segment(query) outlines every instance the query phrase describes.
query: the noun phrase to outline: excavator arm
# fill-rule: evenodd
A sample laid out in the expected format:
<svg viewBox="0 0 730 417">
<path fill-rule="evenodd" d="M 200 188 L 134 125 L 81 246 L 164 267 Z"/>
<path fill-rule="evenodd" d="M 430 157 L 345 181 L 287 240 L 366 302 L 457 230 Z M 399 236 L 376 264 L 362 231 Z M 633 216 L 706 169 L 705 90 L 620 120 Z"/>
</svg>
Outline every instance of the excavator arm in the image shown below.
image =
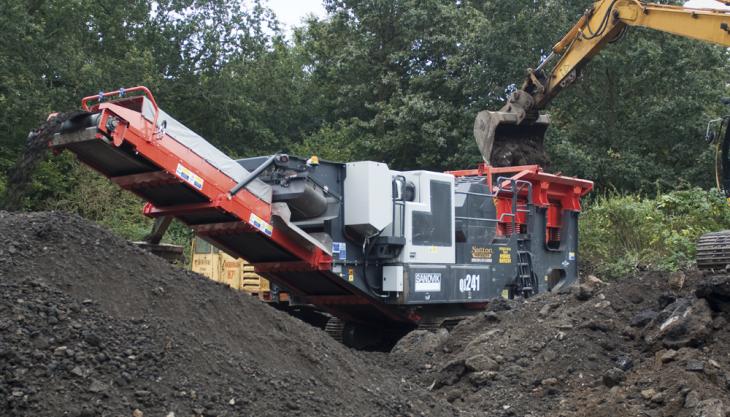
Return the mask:
<svg viewBox="0 0 730 417">
<path fill-rule="evenodd" d="M 547 116 L 539 114 L 557 94 L 576 80 L 581 69 L 608 44 L 619 40 L 630 26 L 640 26 L 685 37 L 718 44 L 730 47 L 730 11 L 707 9 L 696 9 L 679 6 L 647 3 L 636 0 L 601 0 L 595 2 L 554 47 L 548 57 L 535 69 L 528 69 L 528 75 L 521 88 L 511 94 L 505 106 L 499 112 L 483 111 L 477 115 L 474 130 L 475 138 L 485 161 L 497 166 L 512 165 L 519 163 L 544 163 L 544 159 L 520 160 L 514 158 L 527 148 L 529 153 L 537 155 L 536 148 L 541 150 L 545 131 L 549 123 Z M 721 2 L 730 5 L 730 0 Z"/>
</svg>

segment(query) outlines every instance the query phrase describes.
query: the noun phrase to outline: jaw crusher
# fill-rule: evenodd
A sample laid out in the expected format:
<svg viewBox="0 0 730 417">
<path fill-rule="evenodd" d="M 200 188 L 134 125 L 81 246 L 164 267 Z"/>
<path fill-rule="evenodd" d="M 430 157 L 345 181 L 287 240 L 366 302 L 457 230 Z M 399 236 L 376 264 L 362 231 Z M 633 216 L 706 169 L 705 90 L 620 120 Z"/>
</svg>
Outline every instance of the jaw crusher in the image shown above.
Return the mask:
<svg viewBox="0 0 730 417">
<path fill-rule="evenodd" d="M 578 279 L 578 219 L 581 198 L 594 187 L 590 181 L 545 173 L 537 165 L 497 168 L 483 164 L 470 170 L 444 172 L 391 170 L 385 163 L 369 161 L 342 163 L 279 154 L 234 160 L 160 109 L 150 91 L 142 86 L 83 98 L 84 112 L 67 121 L 49 143 L 54 152 L 67 150 L 75 154 L 80 161 L 146 201 L 142 214 L 156 219 L 175 218 L 187 225 L 199 236 L 233 256 L 242 258 L 254 265 L 256 272 L 289 292 L 301 302 L 311 304 L 337 318 L 328 329 L 350 346 L 364 348 L 391 335 L 398 335 L 417 327 L 438 326 L 480 310 L 496 297 L 525 297 L 566 287 Z"/>
</svg>

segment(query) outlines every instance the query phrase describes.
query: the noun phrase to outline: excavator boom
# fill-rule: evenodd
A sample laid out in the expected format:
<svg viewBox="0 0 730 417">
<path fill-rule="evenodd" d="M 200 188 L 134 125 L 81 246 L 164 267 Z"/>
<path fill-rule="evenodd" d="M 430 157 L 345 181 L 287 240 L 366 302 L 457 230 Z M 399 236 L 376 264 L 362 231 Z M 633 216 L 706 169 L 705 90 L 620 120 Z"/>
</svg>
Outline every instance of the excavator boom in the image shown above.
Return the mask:
<svg viewBox="0 0 730 417">
<path fill-rule="evenodd" d="M 609 43 L 619 40 L 630 26 L 644 27 L 681 36 L 726 46 L 730 46 L 730 11 L 724 10 L 690 8 L 679 6 L 647 3 L 636 0 L 601 0 L 594 3 L 579 20 L 553 48 L 549 56 L 535 69 L 529 69 L 527 77 L 520 89 L 511 94 L 505 106 L 498 111 L 482 111 L 477 116 L 474 128 L 474 134 L 481 153 L 486 162 L 496 166 L 508 166 L 520 163 L 531 163 L 544 164 L 548 159 L 542 151 L 544 135 L 549 124 L 549 119 L 539 114 L 557 94 L 575 81 L 581 69 Z M 730 5 L 730 0 L 722 2 Z"/>
</svg>

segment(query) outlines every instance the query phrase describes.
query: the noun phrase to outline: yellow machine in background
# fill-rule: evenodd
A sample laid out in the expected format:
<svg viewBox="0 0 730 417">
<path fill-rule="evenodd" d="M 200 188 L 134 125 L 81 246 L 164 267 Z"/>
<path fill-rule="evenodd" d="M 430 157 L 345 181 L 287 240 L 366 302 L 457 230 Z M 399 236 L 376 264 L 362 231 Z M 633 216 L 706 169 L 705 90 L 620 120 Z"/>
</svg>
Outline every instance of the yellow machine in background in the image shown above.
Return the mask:
<svg viewBox="0 0 730 417">
<path fill-rule="evenodd" d="M 242 259 L 234 258 L 199 237 L 195 237 L 192 242 L 192 258 L 191 267 L 192 271 L 198 273 L 218 282 L 224 283 L 235 289 L 249 293 L 270 305 L 316 327 L 324 329 L 331 316 L 318 310 L 312 305 L 299 303 L 286 292 L 254 272 L 254 267 Z"/>
<path fill-rule="evenodd" d="M 271 302 L 280 302 L 288 300 L 287 294 L 276 291 L 272 291 L 269 281 L 261 277 L 254 272 L 254 267 L 243 260 L 234 258 L 197 236 L 192 243 L 192 271 L 203 275 L 215 281 L 224 283 L 235 289 L 244 291 L 264 301 Z"/>
</svg>

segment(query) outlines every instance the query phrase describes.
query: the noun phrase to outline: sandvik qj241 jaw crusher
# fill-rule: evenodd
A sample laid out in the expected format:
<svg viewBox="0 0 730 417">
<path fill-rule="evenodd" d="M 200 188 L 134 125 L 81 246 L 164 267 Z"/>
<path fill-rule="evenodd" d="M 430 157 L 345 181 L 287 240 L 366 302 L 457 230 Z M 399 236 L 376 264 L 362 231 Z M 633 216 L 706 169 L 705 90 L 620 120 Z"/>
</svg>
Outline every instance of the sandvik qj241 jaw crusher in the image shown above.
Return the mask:
<svg viewBox="0 0 730 417">
<path fill-rule="evenodd" d="M 49 144 L 54 151 L 67 150 L 115 183 L 147 201 L 142 213 L 153 218 L 177 218 L 206 240 L 234 256 L 243 258 L 254 265 L 256 272 L 290 292 L 301 301 L 312 304 L 338 318 L 329 329 L 351 346 L 365 347 L 387 334 L 399 334 L 418 326 L 437 326 L 484 308 L 489 301 L 498 297 L 527 296 L 564 287 L 577 280 L 578 217 L 581 197 L 591 190 L 593 182 L 545 173 L 537 166 L 498 168 L 483 165 L 471 170 L 445 172 L 391 170 L 386 164 L 369 161 L 341 163 L 279 155 L 234 160 L 158 108 L 152 94 L 145 87 L 128 88 L 121 98 L 119 91 L 82 99 L 83 113 L 66 122 Z"/>
</svg>

